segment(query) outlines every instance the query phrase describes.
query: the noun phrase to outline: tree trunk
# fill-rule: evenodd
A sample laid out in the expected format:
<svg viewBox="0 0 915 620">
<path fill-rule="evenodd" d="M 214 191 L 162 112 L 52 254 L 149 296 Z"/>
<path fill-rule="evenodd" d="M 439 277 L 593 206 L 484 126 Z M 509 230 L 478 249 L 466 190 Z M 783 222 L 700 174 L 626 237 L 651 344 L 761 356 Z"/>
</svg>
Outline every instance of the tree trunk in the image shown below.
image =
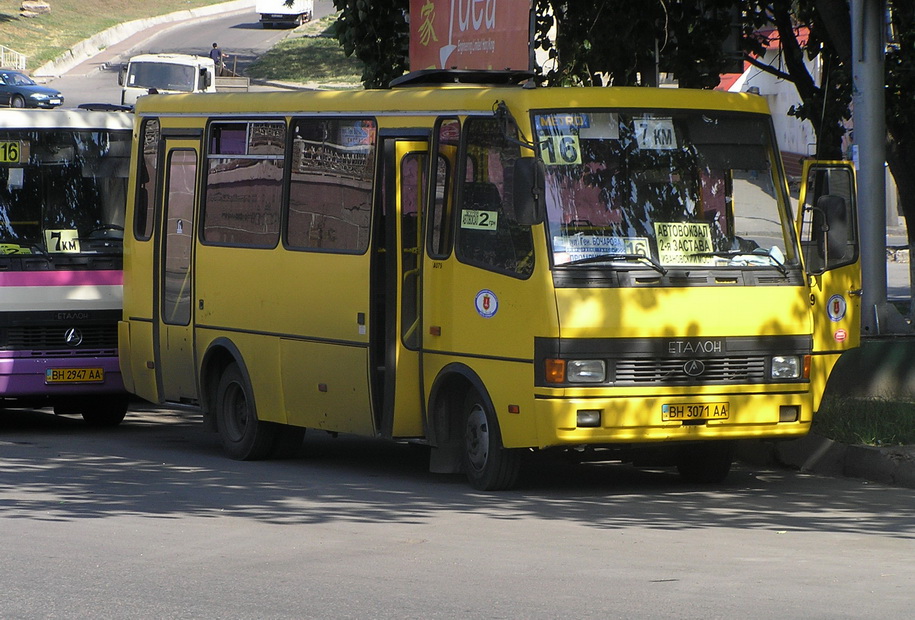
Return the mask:
<svg viewBox="0 0 915 620">
<path fill-rule="evenodd" d="M 915 280 L 915 274 L 913 270 L 915 264 L 912 260 L 912 250 L 915 245 L 915 177 L 912 173 L 915 168 L 915 152 L 899 148 L 899 143 L 893 138 L 892 134 L 888 134 L 886 155 L 888 165 L 897 185 L 901 210 L 906 222 L 907 240 L 910 251 L 910 261 L 909 265 L 910 283 Z M 909 317 L 915 319 L 915 304 L 910 296 Z"/>
</svg>

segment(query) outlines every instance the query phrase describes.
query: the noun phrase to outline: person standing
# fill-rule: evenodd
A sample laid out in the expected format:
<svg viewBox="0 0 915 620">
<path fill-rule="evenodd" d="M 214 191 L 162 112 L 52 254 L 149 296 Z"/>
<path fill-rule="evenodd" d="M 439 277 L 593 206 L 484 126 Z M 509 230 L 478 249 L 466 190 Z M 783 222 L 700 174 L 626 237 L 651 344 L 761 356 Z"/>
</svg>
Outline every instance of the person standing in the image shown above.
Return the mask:
<svg viewBox="0 0 915 620">
<path fill-rule="evenodd" d="M 224 66 L 223 59 L 227 57 L 227 55 L 223 54 L 217 43 L 214 42 L 208 56 L 214 61 L 216 74 L 218 76 L 223 75 L 224 71 Z"/>
</svg>

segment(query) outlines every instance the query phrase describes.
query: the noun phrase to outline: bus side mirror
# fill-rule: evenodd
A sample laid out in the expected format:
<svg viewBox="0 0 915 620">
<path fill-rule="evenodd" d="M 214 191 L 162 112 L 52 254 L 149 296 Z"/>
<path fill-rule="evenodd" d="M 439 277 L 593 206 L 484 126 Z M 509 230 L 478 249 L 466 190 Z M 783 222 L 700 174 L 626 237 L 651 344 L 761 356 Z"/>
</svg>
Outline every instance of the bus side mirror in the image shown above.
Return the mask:
<svg viewBox="0 0 915 620">
<path fill-rule="evenodd" d="M 126 83 L 127 65 L 122 64 L 119 69 L 118 76 L 118 83 L 121 87 Z"/>
<path fill-rule="evenodd" d="M 519 224 L 527 226 L 538 224 L 542 221 L 543 207 L 543 199 L 545 188 L 545 168 L 541 159 L 535 157 L 515 159 L 513 170 L 513 189 L 512 193 L 516 218 Z"/>
<path fill-rule="evenodd" d="M 199 82 L 200 86 L 198 90 L 206 90 L 210 86 L 211 82 L 211 75 L 209 71 L 205 67 L 199 69 L 200 77 Z"/>
<path fill-rule="evenodd" d="M 817 243 L 818 252 L 827 267 L 833 262 L 845 260 L 848 249 L 849 228 L 848 215 L 845 199 L 840 196 L 826 194 L 818 198 L 813 213 L 813 230 Z"/>
</svg>

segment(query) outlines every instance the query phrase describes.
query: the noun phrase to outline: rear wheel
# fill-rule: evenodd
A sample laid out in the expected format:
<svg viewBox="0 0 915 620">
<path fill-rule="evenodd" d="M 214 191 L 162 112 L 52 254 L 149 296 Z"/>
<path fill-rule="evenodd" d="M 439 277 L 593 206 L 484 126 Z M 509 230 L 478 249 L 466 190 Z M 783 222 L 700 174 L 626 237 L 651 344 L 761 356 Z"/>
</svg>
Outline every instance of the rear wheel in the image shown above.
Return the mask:
<svg viewBox="0 0 915 620">
<path fill-rule="evenodd" d="M 238 460 L 259 460 L 269 456 L 275 445 L 277 426 L 259 421 L 257 417 L 253 395 L 243 374 L 237 364 L 231 363 L 223 372 L 218 385 L 216 395 L 216 416 L 217 428 L 224 451 L 231 458 Z"/>
<path fill-rule="evenodd" d="M 10 107 L 15 108 L 25 108 L 25 100 L 22 96 L 18 95 L 14 95 L 11 99 L 10 103 Z"/>
<path fill-rule="evenodd" d="M 504 448 L 497 419 L 487 401 L 474 390 L 466 398 L 464 408 L 464 433 L 463 468 L 471 485 L 478 490 L 489 491 L 510 489 L 519 479 L 521 454 L 519 450 Z"/>
<path fill-rule="evenodd" d="M 732 441 L 716 441 L 704 443 L 684 445 L 679 448 L 677 459 L 677 468 L 682 479 L 687 482 L 698 483 L 719 483 L 724 481 L 729 473 L 735 454 L 736 444 Z"/>
<path fill-rule="evenodd" d="M 302 427 L 298 427 L 287 425 L 277 425 L 275 441 L 271 451 L 271 457 L 277 459 L 288 459 L 296 457 L 302 445 L 306 429 Z"/>
</svg>

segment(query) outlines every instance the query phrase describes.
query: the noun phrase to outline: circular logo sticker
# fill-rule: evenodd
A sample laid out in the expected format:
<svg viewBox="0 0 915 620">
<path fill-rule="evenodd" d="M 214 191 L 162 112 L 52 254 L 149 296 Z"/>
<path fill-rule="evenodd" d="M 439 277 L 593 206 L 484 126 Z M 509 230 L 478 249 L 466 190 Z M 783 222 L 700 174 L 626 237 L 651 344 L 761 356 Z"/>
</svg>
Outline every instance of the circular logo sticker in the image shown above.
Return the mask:
<svg viewBox="0 0 915 620">
<path fill-rule="evenodd" d="M 477 292 L 475 299 L 475 306 L 478 313 L 484 318 L 490 318 L 495 315 L 498 309 L 498 301 L 496 296 L 491 290 L 485 289 Z"/>
<path fill-rule="evenodd" d="M 834 334 L 834 339 L 838 342 L 844 342 L 848 336 L 847 331 L 843 329 L 838 329 Z"/>
<path fill-rule="evenodd" d="M 827 303 L 827 312 L 831 321 L 838 322 L 846 316 L 847 305 L 846 301 L 842 295 L 837 294 L 832 296 L 831 296 Z"/>
</svg>

